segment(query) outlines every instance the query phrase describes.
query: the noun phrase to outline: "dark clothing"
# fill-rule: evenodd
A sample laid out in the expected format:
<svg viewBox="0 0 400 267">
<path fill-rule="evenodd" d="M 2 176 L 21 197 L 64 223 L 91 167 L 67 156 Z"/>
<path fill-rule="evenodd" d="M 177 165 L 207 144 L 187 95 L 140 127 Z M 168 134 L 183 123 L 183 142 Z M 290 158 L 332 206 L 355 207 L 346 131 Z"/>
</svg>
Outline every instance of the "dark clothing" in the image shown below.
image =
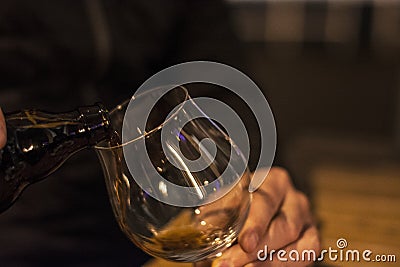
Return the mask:
<svg viewBox="0 0 400 267">
<path fill-rule="evenodd" d="M 235 40 L 230 29 L 227 9 L 219 1 L 166 1 L 162 0 L 124 1 L 105 1 L 97 0 L 75 1 L 66 0 L 50 1 L 21 1 L 13 0 L 0 2 L 0 105 L 5 112 L 32 107 L 53 111 L 66 111 L 81 105 L 102 101 L 110 108 L 132 95 L 138 86 L 157 71 L 176 63 L 192 60 L 213 60 L 233 65 L 239 54 Z M 0 266 L 139 266 L 149 258 L 131 243 L 119 229 L 111 211 L 100 165 L 93 150 L 85 150 L 72 157 L 59 170 L 43 181 L 28 188 L 12 208 L 0 215 Z"/>
</svg>

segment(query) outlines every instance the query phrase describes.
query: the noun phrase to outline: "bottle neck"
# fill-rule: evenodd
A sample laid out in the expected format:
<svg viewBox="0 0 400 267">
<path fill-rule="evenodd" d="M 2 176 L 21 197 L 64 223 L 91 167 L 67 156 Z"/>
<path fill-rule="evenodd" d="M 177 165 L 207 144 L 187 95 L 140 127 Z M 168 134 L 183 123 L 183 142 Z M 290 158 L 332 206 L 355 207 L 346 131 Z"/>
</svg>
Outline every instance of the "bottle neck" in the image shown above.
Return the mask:
<svg viewBox="0 0 400 267">
<path fill-rule="evenodd" d="M 86 134 L 88 139 L 88 145 L 92 146 L 105 138 L 109 135 L 110 125 L 109 117 L 108 112 L 104 106 L 100 103 L 94 104 L 96 105 L 79 107 L 78 110 L 79 116 L 79 120 L 82 124 L 83 128 L 79 129 L 79 134 Z"/>
<path fill-rule="evenodd" d="M 76 152 L 88 146 L 91 146 L 108 137 L 111 129 L 107 110 L 99 103 L 92 106 L 81 107 L 73 111 L 65 113 L 51 113 L 35 110 L 27 110 L 6 114 L 7 132 L 8 137 L 7 142 L 4 148 L 0 150 L 0 213 L 11 205 L 26 186 L 32 183 L 43 179 L 60 167 L 67 158 Z"/>
<path fill-rule="evenodd" d="M 62 159 L 86 147 L 92 146 L 110 136 L 110 124 L 107 111 L 102 104 L 98 103 L 94 105 L 81 107 L 73 111 L 64 113 L 51 113 L 38 110 L 27 110 L 6 114 L 6 118 L 8 137 L 7 143 L 5 150 L 9 151 L 10 158 L 15 158 L 15 160 L 28 160 L 32 166 L 45 157 L 52 157 Z M 10 166 L 16 163 L 14 161 Z"/>
</svg>

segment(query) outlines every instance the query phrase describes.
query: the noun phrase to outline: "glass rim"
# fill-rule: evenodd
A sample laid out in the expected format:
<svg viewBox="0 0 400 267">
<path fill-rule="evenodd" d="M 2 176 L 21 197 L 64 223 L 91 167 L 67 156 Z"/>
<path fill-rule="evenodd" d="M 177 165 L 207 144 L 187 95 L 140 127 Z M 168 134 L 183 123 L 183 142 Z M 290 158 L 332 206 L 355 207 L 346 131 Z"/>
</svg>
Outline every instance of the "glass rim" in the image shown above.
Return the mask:
<svg viewBox="0 0 400 267">
<path fill-rule="evenodd" d="M 173 119 L 173 117 L 181 111 L 184 105 L 180 105 L 170 116 L 159 125 L 146 132 L 146 131 L 133 139 L 128 141 L 121 144 L 109 146 L 101 146 L 97 144 L 93 147 L 98 150 L 111 150 L 124 147 L 125 146 L 134 143 L 139 140 L 146 137 L 151 134 L 159 130 L 166 124 Z M 161 88 L 165 88 L 165 86 L 159 86 L 143 92 L 136 96 L 135 95 L 131 98 L 124 101 L 109 112 L 109 116 L 116 112 L 120 112 L 124 106 L 128 107 L 130 102 L 132 99 L 136 100 L 155 91 L 161 90 Z M 182 101 L 182 103 L 190 99 L 191 99 L 187 89 L 181 85 L 176 86 L 171 89 L 180 88 L 184 93 L 184 98 Z M 99 143 L 102 143 L 106 140 L 104 140 Z"/>
</svg>

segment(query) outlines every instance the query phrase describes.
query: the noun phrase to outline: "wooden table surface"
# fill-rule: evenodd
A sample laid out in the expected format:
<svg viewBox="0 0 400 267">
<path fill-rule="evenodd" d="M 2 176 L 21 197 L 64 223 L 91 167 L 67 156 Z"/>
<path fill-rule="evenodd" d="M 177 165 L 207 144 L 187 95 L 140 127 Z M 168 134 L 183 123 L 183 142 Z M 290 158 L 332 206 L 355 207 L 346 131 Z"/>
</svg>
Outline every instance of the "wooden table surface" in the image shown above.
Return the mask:
<svg viewBox="0 0 400 267">
<path fill-rule="evenodd" d="M 320 223 L 321 234 L 324 248 L 330 248 L 337 249 L 336 242 L 338 238 L 345 238 L 347 242 L 346 250 L 355 249 L 362 251 L 368 249 L 374 254 L 395 254 L 398 262 L 400 262 L 400 166 L 393 164 L 366 164 L 357 166 L 337 163 L 316 166 L 312 172 L 312 181 L 314 196 L 313 201 L 315 208 L 315 213 Z M 324 260 L 332 266 L 400 266 L 396 263 L 358 262 L 336 262 Z"/>
</svg>

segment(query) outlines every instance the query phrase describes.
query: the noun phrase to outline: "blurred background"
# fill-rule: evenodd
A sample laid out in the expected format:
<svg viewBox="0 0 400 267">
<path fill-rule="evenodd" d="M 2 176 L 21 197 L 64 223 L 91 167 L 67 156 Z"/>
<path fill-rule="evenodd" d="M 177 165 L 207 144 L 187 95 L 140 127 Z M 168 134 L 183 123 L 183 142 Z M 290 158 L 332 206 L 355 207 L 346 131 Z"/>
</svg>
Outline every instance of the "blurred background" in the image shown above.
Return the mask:
<svg viewBox="0 0 400 267">
<path fill-rule="evenodd" d="M 349 249 L 370 249 L 377 254 L 397 254 L 400 247 L 400 207 L 400 195 L 398 191 L 400 187 L 400 30 L 400 1 L 258 1 L 232 0 L 228 2 L 232 9 L 236 33 L 245 44 L 247 73 L 264 89 L 275 116 L 278 134 L 278 163 L 289 169 L 299 186 L 312 197 L 313 205 L 322 234 L 323 248 L 336 247 L 336 239 L 347 238 Z M 365 263 L 330 262 L 325 260 L 326 265 L 341 266 L 364 266 Z M 386 266 L 382 263 L 368 263 L 372 266 Z"/>
<path fill-rule="evenodd" d="M 17 0 L 0 2 L 0 105 L 5 112 L 32 107 L 55 111 L 63 111 L 100 100 L 110 107 L 131 96 L 136 88 L 154 73 L 170 65 L 190 60 L 210 60 L 229 64 L 249 75 L 265 93 L 275 116 L 278 134 L 277 164 L 289 169 L 297 186 L 310 196 L 322 234 L 323 248 L 336 247 L 337 238 L 346 238 L 351 249 L 369 249 L 378 254 L 397 254 L 400 247 L 400 91 L 400 1 L 380 0 L 373 1 L 353 0 L 290 1 L 244 0 L 214 1 L 103 1 L 99 0 L 35 2 Z M 0 262 L 2 266 L 70 265 L 79 266 L 137 266 L 149 260 L 129 242 L 119 230 L 111 211 L 99 164 L 93 151 L 84 151 L 73 157 L 58 171 L 42 182 L 27 189 L 14 207 L 0 216 Z M 193 89 L 193 95 L 211 93 L 206 89 Z M 358 266 L 354 263 L 340 262 L 336 266 Z M 258 140 L 255 133 L 253 140 L 256 151 Z M 257 132 L 256 127 L 250 123 L 252 134 Z M 323 262 L 330 267 L 335 262 Z M 243 110 L 243 117 L 248 116 L 247 110 Z"/>
</svg>

